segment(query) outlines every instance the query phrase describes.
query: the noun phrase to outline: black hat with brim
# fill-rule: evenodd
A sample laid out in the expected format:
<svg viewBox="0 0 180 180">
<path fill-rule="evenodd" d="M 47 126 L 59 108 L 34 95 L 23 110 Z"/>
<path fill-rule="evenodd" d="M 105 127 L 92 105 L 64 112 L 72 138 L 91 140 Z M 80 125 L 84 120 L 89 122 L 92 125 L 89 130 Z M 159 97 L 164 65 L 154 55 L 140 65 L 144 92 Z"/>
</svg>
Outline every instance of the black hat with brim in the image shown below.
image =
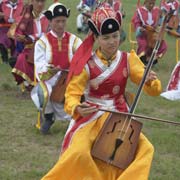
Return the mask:
<svg viewBox="0 0 180 180">
<path fill-rule="evenodd" d="M 51 5 L 47 11 L 46 10 L 44 14 L 48 20 L 51 20 L 56 17 L 63 16 L 67 17 L 67 19 L 70 15 L 70 9 L 67 9 L 63 4 L 59 3 L 55 3 Z"/>
</svg>

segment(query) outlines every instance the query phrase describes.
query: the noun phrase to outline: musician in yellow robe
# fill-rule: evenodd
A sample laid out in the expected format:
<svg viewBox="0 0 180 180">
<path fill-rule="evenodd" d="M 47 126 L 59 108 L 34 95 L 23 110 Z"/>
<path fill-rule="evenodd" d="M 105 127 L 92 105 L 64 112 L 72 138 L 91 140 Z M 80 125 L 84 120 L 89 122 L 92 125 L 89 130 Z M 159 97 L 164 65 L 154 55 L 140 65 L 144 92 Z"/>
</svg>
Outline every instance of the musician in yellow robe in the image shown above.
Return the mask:
<svg viewBox="0 0 180 180">
<path fill-rule="evenodd" d="M 110 8 L 101 7 L 95 11 L 92 17 L 89 21 L 89 26 L 93 33 L 86 39 L 77 51 L 74 56 L 71 64 L 69 76 L 69 82 L 67 86 L 65 97 L 65 111 L 72 115 L 73 119 L 66 133 L 62 147 L 60 158 L 56 164 L 41 180 L 132 180 L 147 180 L 149 175 L 153 153 L 153 146 L 143 134 L 140 134 L 138 145 L 134 159 L 128 167 L 124 170 L 121 169 L 96 159 L 91 156 L 91 148 L 109 114 L 108 112 L 98 111 L 98 107 L 91 104 L 95 104 L 103 108 L 127 112 L 128 108 L 124 95 L 127 80 L 128 76 L 134 83 L 139 84 L 142 78 L 144 71 L 144 66 L 133 50 L 129 53 L 118 50 L 119 46 L 121 19 L 118 13 L 116 13 Z M 147 77 L 144 89 L 150 96 L 158 96 L 161 91 L 161 83 L 157 78 L 156 73 L 151 71 Z M 93 44 L 93 36 L 97 40 L 98 47 L 95 52 L 91 53 L 91 49 Z M 86 102 L 81 103 L 81 97 L 84 93 L 85 95 Z M 86 51 L 82 50 L 86 47 Z"/>
</svg>

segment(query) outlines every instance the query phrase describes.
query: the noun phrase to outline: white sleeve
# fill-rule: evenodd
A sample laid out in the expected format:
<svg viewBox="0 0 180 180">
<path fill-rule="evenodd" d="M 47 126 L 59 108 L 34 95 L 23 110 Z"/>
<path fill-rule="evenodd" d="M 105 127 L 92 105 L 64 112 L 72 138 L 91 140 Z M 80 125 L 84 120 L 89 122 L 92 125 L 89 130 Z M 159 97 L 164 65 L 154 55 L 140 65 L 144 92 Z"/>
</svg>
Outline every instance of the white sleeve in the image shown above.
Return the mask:
<svg viewBox="0 0 180 180">
<path fill-rule="evenodd" d="M 35 71 L 36 77 L 39 81 L 39 74 L 40 74 L 44 73 L 48 71 L 48 61 L 46 59 L 46 43 L 41 39 L 39 39 L 35 44 L 34 57 Z"/>
<path fill-rule="evenodd" d="M 77 10 L 80 10 L 81 9 L 83 5 L 83 1 L 79 1 L 81 2 L 76 6 Z"/>
<path fill-rule="evenodd" d="M 73 55 L 75 52 L 79 47 L 82 43 L 82 40 L 76 36 L 75 37 L 73 44 Z"/>
<path fill-rule="evenodd" d="M 70 42 L 72 45 L 73 55 L 82 43 L 82 40 L 78 37 L 73 34 L 72 36 L 72 40 L 71 38 Z"/>
<path fill-rule="evenodd" d="M 74 54 L 78 48 L 81 44 L 82 43 L 81 39 L 76 36 L 73 34 L 72 33 L 70 37 L 69 48 L 69 61 L 71 62 L 72 59 Z"/>
</svg>

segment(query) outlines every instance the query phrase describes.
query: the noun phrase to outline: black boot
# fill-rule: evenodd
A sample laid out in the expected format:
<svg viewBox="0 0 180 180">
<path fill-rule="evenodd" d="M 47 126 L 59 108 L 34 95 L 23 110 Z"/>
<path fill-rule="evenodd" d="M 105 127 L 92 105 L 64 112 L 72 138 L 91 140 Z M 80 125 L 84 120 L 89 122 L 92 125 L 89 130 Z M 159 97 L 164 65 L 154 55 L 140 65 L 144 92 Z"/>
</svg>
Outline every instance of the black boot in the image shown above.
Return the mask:
<svg viewBox="0 0 180 180">
<path fill-rule="evenodd" d="M 3 63 L 8 63 L 8 52 L 6 48 L 1 44 L 0 45 L 0 51 Z"/>
<path fill-rule="evenodd" d="M 80 33 L 82 32 L 81 28 L 77 28 L 77 32 Z"/>
<path fill-rule="evenodd" d="M 44 134 L 48 134 L 50 127 L 53 125 L 54 121 L 54 114 L 52 113 L 48 114 L 45 114 L 44 116 L 44 118 L 45 116 L 44 121 L 40 129 L 40 131 Z"/>
<path fill-rule="evenodd" d="M 8 62 L 9 60 L 9 64 L 13 69 L 16 63 L 17 58 L 13 57 L 9 58 Z"/>
</svg>

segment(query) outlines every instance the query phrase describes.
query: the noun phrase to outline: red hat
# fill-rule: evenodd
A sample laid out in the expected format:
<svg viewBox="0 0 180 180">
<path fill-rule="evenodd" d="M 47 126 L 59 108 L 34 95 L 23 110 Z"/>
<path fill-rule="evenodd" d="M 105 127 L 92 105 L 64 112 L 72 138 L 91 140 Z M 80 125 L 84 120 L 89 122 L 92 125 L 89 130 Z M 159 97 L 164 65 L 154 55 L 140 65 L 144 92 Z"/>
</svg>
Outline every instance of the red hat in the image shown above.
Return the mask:
<svg viewBox="0 0 180 180">
<path fill-rule="evenodd" d="M 93 34 L 97 35 L 95 36 L 102 35 L 112 33 L 116 31 L 120 30 L 121 22 L 121 16 L 120 12 L 115 12 L 112 8 L 108 7 L 100 7 L 93 13 L 91 19 L 88 20 L 88 24 L 92 32 L 83 42 L 75 53 L 73 57 L 71 62 L 70 69 L 68 76 L 67 83 L 68 83 L 73 75 L 79 75 L 82 71 L 85 65 L 91 56 L 94 42 L 94 38 Z"/>
<path fill-rule="evenodd" d="M 119 11 L 117 12 L 115 12 L 111 7 L 105 6 L 103 6 L 99 8 L 93 13 L 92 18 L 88 20 L 88 24 L 92 32 L 97 35 L 101 35 L 105 34 L 112 33 L 120 29 L 121 23 L 121 15 Z"/>
</svg>

